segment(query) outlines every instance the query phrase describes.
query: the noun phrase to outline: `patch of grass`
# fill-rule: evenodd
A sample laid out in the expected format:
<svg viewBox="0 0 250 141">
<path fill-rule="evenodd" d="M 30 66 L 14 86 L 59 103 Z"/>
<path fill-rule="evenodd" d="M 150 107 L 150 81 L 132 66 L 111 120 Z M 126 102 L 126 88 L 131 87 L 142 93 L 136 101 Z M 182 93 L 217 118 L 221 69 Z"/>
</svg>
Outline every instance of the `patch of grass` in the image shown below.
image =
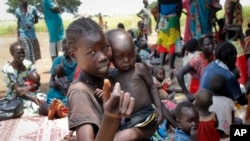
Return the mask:
<svg viewBox="0 0 250 141">
<path fill-rule="evenodd" d="M 135 15 L 119 16 L 104 16 L 102 20 L 107 21 L 108 25 L 108 29 L 113 29 L 117 27 L 117 24 L 121 22 L 122 23 L 125 25 L 126 31 L 127 29 L 136 28 L 137 26 L 137 22 L 141 19 L 134 14 Z M 0 21 L 0 36 L 4 35 L 8 35 L 17 34 L 17 24 L 15 20 L 11 21 Z M 250 11 L 250 7 L 248 6 L 243 6 L 243 30 L 244 32 L 247 28 L 247 24 L 250 23 L 250 12 L 246 12 L 249 11 Z M 47 32 L 47 28 L 44 20 L 42 19 L 40 19 L 38 24 L 35 25 L 36 31 L 37 32 Z M 183 13 L 180 20 L 181 30 L 182 31 L 184 31 L 185 25 L 185 19 L 186 17 Z M 66 30 L 68 26 L 74 19 L 70 20 L 64 20 L 64 26 L 65 30 Z M 217 17 L 220 18 L 224 17 L 224 10 L 222 10 L 217 13 Z M 156 23 L 152 17 L 152 29 L 154 30 Z M 99 17 L 95 16 L 91 18 L 96 21 L 98 24 L 98 18 Z"/>
</svg>

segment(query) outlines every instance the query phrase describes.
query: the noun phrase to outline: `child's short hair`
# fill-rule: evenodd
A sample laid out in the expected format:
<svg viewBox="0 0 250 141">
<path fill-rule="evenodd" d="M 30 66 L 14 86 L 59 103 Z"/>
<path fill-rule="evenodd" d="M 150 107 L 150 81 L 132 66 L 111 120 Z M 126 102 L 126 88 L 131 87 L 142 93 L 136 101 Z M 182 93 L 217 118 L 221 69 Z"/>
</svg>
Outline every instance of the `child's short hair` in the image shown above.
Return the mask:
<svg viewBox="0 0 250 141">
<path fill-rule="evenodd" d="M 60 65 L 55 66 L 54 70 L 54 74 L 57 75 L 58 75 L 62 72 L 64 72 L 64 66 L 62 64 L 58 64 Z"/>
<path fill-rule="evenodd" d="M 189 101 L 184 101 L 179 103 L 178 103 L 175 110 L 175 117 L 178 119 L 182 119 L 183 115 L 183 108 L 196 108 L 194 104 Z"/>
<path fill-rule="evenodd" d="M 226 88 L 226 80 L 223 76 L 219 74 L 215 74 L 215 75 L 211 77 L 210 81 L 210 85 L 209 89 L 215 94 L 218 95 L 216 94 L 221 94 L 225 92 Z"/>
<path fill-rule="evenodd" d="M 40 75 L 35 71 L 33 71 L 28 74 L 29 79 L 36 83 L 40 83 Z"/>
<path fill-rule="evenodd" d="M 14 50 L 17 46 L 21 46 L 22 45 L 18 42 L 15 42 L 11 44 L 9 49 L 11 56 L 12 54 L 14 51 Z"/>
<path fill-rule="evenodd" d="M 204 39 L 208 38 L 214 41 L 215 43 L 214 37 L 211 33 L 207 33 L 207 34 L 202 35 L 200 39 L 198 40 L 199 46 L 200 49 L 203 45 L 203 43 Z"/>
<path fill-rule="evenodd" d="M 125 27 L 123 23 L 118 23 L 117 28 L 125 29 Z"/>
<path fill-rule="evenodd" d="M 165 69 L 161 66 L 155 66 L 153 69 L 153 75 L 156 76 L 156 75 L 159 71 L 160 70 L 164 70 L 165 72 Z"/>
<path fill-rule="evenodd" d="M 194 38 L 193 38 L 189 40 L 184 44 L 183 48 L 188 51 L 192 53 L 200 49 L 199 48 L 198 40 Z"/>
<path fill-rule="evenodd" d="M 228 42 L 221 42 L 217 44 L 215 50 L 215 57 L 221 61 L 224 62 L 224 61 L 228 61 L 229 57 L 231 57 L 233 55 L 237 54 L 237 51 L 233 44 L 232 44 Z"/>
<path fill-rule="evenodd" d="M 202 107 L 200 108 L 205 107 L 203 108 L 207 107 L 210 107 L 212 104 L 212 98 L 213 94 L 212 91 L 211 91 L 208 89 L 200 89 L 196 92 L 195 99 L 195 105 L 198 107 Z"/>
<path fill-rule="evenodd" d="M 80 37 L 81 38 L 83 36 L 89 36 L 91 33 L 92 35 L 97 33 L 102 32 L 102 30 L 100 26 L 95 21 L 90 18 L 89 18 L 82 17 L 72 22 L 68 27 L 66 31 L 66 35 L 67 41 L 69 48 L 71 51 L 76 49 L 76 45 Z"/>
</svg>

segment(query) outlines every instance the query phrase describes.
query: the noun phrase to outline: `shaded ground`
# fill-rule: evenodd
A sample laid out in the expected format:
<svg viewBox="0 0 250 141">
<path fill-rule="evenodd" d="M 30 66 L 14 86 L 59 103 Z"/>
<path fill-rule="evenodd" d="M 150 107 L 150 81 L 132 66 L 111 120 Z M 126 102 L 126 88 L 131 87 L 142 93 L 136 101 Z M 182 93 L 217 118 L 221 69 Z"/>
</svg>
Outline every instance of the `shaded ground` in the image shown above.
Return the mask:
<svg viewBox="0 0 250 141">
<path fill-rule="evenodd" d="M 49 42 L 48 33 L 44 33 L 38 32 L 37 35 L 40 45 L 42 57 L 42 59 L 38 60 L 35 65 L 41 77 L 41 88 L 42 92 L 46 93 L 48 90 L 48 84 L 50 76 L 50 75 L 49 71 L 52 63 L 51 60 L 49 52 Z M 1 54 L 0 59 L 0 65 L 2 70 L 2 66 L 8 61 L 12 61 L 12 58 L 9 52 L 9 48 L 10 44 L 16 41 L 17 39 L 16 35 L 11 35 L 13 36 L 1 36 L 0 39 L 0 50 Z M 0 87 L 0 96 L 2 96 L 5 92 L 6 89 L 4 84 L 3 83 L 3 77 L 1 72 L 0 77 Z M 154 44 L 156 40 L 156 33 L 154 33 L 150 36 L 149 37 L 149 44 Z M 176 62 L 176 67 L 179 68 L 182 64 L 182 59 L 177 57 Z M 174 78 L 173 82 L 173 86 L 178 87 L 178 86 L 176 82 L 176 78 Z M 166 66 L 166 70 L 168 71 L 168 66 Z"/>
</svg>

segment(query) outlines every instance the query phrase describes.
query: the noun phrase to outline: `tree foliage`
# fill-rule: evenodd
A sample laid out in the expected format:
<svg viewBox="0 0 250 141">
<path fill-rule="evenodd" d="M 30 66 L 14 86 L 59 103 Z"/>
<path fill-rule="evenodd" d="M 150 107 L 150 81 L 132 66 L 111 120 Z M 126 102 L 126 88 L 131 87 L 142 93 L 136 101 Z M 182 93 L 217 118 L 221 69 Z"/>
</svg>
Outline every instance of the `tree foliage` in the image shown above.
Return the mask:
<svg viewBox="0 0 250 141">
<path fill-rule="evenodd" d="M 78 12 L 78 6 L 82 5 L 80 0 L 57 0 L 57 1 L 59 4 L 62 12 L 66 12 L 70 13 L 75 14 Z M 8 13 L 14 14 L 15 10 L 20 4 L 20 0 L 7 0 L 9 1 L 5 3 L 10 7 L 7 10 Z M 41 12 L 43 11 L 42 4 L 42 0 L 27 0 L 29 4 L 33 5 L 34 6 Z"/>
</svg>

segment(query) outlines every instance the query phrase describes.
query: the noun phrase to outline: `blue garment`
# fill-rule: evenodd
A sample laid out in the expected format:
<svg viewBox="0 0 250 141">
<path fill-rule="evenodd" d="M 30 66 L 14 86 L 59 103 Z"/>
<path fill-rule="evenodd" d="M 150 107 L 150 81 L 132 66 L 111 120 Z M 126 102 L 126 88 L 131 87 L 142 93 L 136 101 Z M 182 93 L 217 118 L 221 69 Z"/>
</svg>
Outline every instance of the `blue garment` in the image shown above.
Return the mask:
<svg viewBox="0 0 250 141">
<path fill-rule="evenodd" d="M 159 6 L 161 6 L 160 10 L 161 8 L 160 13 L 162 15 L 167 15 L 176 14 L 176 4 L 162 4 Z"/>
<path fill-rule="evenodd" d="M 68 62 L 65 58 L 65 56 L 59 56 L 54 59 L 50 72 L 52 76 L 54 73 L 54 71 L 53 71 L 56 66 L 62 63 L 64 66 L 64 68 L 65 74 L 69 82 L 72 82 L 73 80 L 74 75 L 77 64 L 76 62 L 68 63 Z M 49 91 L 47 95 L 47 103 L 50 104 L 54 98 L 56 98 L 60 100 L 66 105 L 67 103 L 67 96 L 63 94 L 58 90 L 51 87 L 50 87 Z"/>
<path fill-rule="evenodd" d="M 210 83 L 210 81 L 211 77 L 215 75 L 215 74 L 219 74 L 223 76 L 226 80 L 227 84 L 227 91 L 228 91 L 225 96 L 230 98 L 234 100 L 235 100 L 242 95 L 239 82 L 238 82 L 236 77 L 232 72 L 227 69 L 229 68 L 223 67 L 223 65 L 221 61 L 219 66 L 218 60 L 216 60 L 208 65 L 204 70 L 200 80 L 200 88 L 202 88 L 209 89 Z M 224 65 L 225 67 L 225 64 Z"/>
<path fill-rule="evenodd" d="M 17 18 L 19 22 L 18 23 L 18 28 L 19 36 L 22 37 L 26 37 L 30 39 L 30 40 L 34 40 L 36 39 L 35 28 L 35 18 L 37 15 L 37 10 L 34 6 L 30 5 L 28 5 L 27 9 L 27 13 L 24 13 L 24 8 L 23 10 L 22 6 L 19 6 L 15 11 L 16 18 Z"/>
<path fill-rule="evenodd" d="M 150 141 L 164 141 L 169 139 L 167 133 L 167 127 L 166 129 L 167 124 L 167 120 L 164 120 L 159 126 L 155 133 L 154 134 L 150 139 Z"/>
<path fill-rule="evenodd" d="M 57 12 L 53 12 L 52 9 L 58 6 L 56 4 L 53 0 L 43 0 L 43 2 L 42 3 L 44 12 L 45 20 L 48 30 L 49 33 L 50 43 L 53 43 L 59 41 L 63 39 L 65 35 L 64 34 L 64 28 L 62 19 L 61 14 Z"/>
<path fill-rule="evenodd" d="M 186 133 L 180 128 L 176 128 L 175 130 L 175 134 L 174 141 L 190 141 L 190 135 Z"/>
<path fill-rule="evenodd" d="M 212 0 L 192 0 L 190 4 L 190 28 L 191 34 L 193 38 L 199 39 L 203 34 L 212 33 L 212 24 L 210 16 L 211 16 L 211 8 Z"/>
</svg>

